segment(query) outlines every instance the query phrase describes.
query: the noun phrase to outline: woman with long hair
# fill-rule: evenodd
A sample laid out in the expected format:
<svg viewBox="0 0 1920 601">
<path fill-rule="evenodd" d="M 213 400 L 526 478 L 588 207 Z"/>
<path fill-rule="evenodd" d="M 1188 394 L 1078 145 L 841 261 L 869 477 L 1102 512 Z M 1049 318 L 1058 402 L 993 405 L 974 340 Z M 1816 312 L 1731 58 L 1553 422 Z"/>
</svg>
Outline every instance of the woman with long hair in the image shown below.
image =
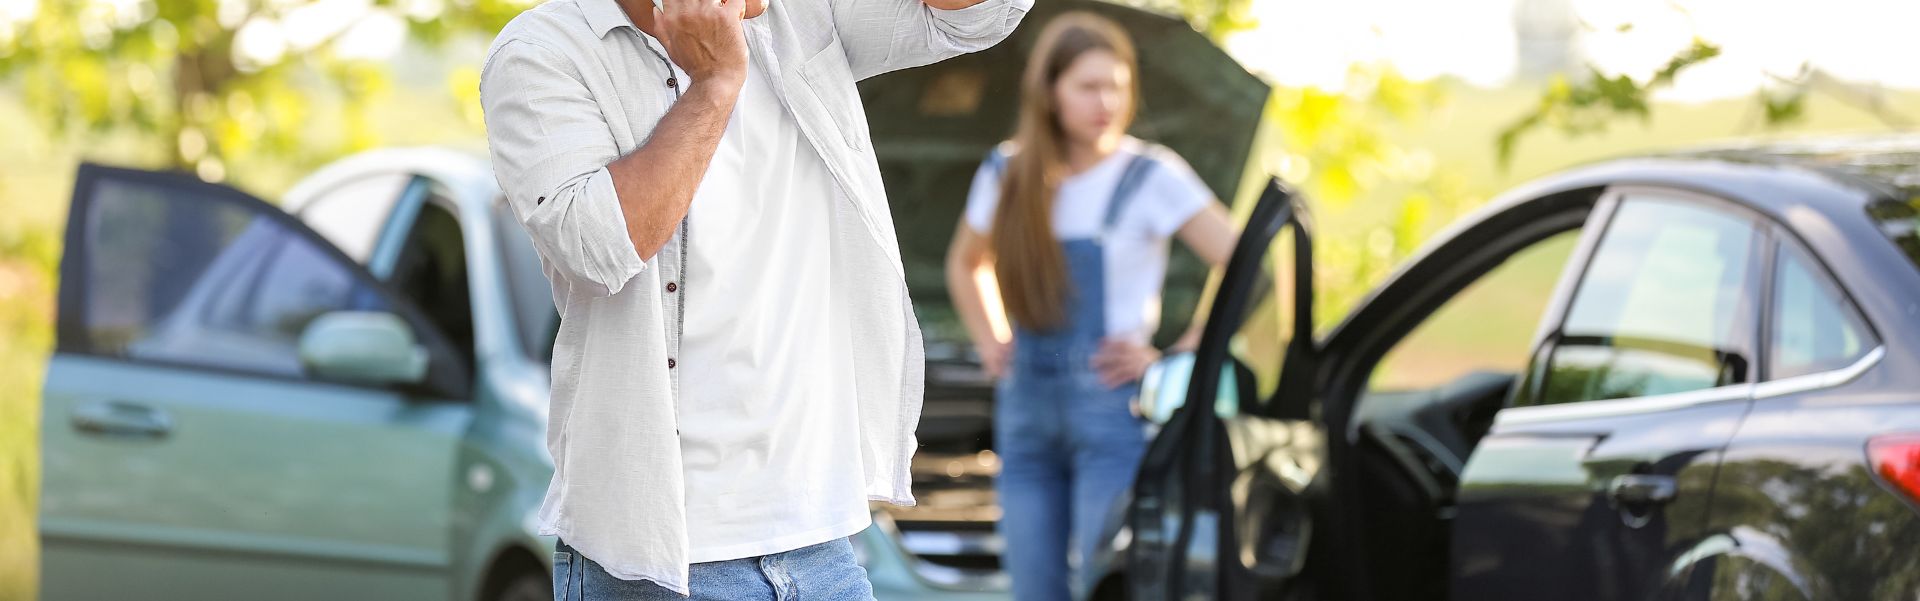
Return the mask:
<svg viewBox="0 0 1920 601">
<path fill-rule="evenodd" d="M 1093 556 L 1117 498 L 1130 486 L 1147 442 L 1145 425 L 1129 408 L 1142 374 L 1162 353 L 1149 344 L 1156 329 L 1171 237 L 1176 237 L 1215 267 L 1225 263 L 1237 234 L 1222 205 L 1186 163 L 1169 150 L 1125 135 L 1134 115 L 1137 69 L 1132 42 L 1116 23 L 1088 12 L 1058 16 L 1045 28 L 1025 69 L 1015 136 L 992 151 L 975 176 L 965 212 L 947 255 L 947 279 L 954 302 L 989 374 L 997 378 L 994 441 L 1003 465 L 997 484 L 1007 569 L 1018 601 L 1069 599 L 1069 540 L 1082 566 Z M 1195 346 L 1199 330 L 1198 318 L 1174 348 Z M 996 309 L 1003 306 L 1010 339 L 1003 339 L 995 326 Z"/>
</svg>

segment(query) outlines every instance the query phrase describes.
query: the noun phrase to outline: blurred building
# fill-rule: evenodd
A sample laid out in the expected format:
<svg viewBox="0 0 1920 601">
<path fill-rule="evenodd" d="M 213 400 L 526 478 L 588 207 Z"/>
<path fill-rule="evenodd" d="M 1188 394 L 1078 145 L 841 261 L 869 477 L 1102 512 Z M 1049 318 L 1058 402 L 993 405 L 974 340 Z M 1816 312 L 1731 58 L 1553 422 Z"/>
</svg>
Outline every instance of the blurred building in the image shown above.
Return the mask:
<svg viewBox="0 0 1920 601">
<path fill-rule="evenodd" d="M 1520 81 L 1538 81 L 1554 74 L 1574 72 L 1582 67 L 1586 58 L 1582 51 L 1581 40 L 1583 28 L 1572 0 L 1516 0 L 1514 14 L 1517 57 L 1515 77 Z"/>
</svg>

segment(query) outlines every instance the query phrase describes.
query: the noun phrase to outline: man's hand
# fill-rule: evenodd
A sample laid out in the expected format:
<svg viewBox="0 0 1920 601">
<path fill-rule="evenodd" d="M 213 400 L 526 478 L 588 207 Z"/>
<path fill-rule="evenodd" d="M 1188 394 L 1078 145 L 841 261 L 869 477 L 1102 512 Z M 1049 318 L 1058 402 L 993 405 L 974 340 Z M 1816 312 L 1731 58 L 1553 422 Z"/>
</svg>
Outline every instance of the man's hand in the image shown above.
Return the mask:
<svg viewBox="0 0 1920 601">
<path fill-rule="evenodd" d="M 736 91 L 745 81 L 748 58 L 742 27 L 748 0 L 663 0 L 664 10 L 655 8 L 654 20 L 663 30 L 662 42 L 666 45 L 670 59 L 694 79 L 694 85 L 710 82 Z"/>
</svg>

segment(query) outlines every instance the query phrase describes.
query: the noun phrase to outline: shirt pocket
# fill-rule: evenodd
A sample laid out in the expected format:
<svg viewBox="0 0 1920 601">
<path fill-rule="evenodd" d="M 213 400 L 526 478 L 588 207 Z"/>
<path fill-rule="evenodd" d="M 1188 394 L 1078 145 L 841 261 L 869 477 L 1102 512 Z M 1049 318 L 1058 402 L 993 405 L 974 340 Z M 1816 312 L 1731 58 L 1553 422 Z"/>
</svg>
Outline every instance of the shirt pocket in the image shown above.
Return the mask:
<svg viewBox="0 0 1920 601">
<path fill-rule="evenodd" d="M 864 151 L 869 141 L 869 133 L 863 105 L 838 33 L 830 38 L 828 45 L 805 60 L 801 66 L 801 74 L 806 86 L 839 130 L 847 146 L 856 151 Z"/>
</svg>

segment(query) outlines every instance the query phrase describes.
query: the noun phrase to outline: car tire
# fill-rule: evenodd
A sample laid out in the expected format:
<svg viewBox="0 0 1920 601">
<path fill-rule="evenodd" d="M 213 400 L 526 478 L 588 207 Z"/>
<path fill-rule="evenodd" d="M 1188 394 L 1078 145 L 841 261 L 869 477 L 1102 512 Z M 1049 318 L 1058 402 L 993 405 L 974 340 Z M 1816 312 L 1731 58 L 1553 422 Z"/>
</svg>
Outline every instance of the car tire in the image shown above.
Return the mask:
<svg viewBox="0 0 1920 601">
<path fill-rule="evenodd" d="M 536 572 L 523 572 L 509 578 L 503 585 L 499 587 L 489 601 L 552 601 L 554 597 L 551 579 L 544 574 Z"/>
</svg>

